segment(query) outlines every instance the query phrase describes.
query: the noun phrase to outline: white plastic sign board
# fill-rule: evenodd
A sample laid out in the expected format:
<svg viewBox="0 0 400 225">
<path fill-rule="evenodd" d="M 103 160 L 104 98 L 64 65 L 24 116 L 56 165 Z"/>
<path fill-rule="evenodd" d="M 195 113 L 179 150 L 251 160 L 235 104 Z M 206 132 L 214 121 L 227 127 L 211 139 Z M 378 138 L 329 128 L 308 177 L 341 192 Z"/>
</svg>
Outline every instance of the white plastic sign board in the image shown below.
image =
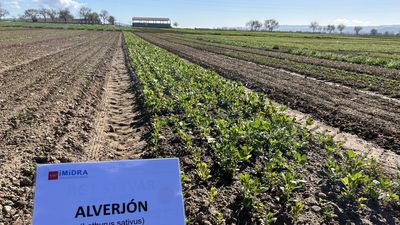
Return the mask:
<svg viewBox="0 0 400 225">
<path fill-rule="evenodd" d="M 41 165 L 37 166 L 36 184 L 34 204 L 33 225 L 135 225 L 139 224 L 158 225 L 185 225 L 182 190 L 181 185 L 179 163 L 179 159 L 161 159 L 159 160 L 138 160 L 107 162 L 55 164 Z"/>
</svg>

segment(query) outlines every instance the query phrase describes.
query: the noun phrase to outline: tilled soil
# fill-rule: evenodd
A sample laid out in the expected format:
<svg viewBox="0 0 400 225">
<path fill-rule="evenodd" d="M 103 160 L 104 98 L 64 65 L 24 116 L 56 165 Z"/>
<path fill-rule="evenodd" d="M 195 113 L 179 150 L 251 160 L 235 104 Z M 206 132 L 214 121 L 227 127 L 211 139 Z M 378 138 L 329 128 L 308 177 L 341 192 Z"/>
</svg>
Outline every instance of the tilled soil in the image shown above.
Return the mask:
<svg viewBox="0 0 400 225">
<path fill-rule="evenodd" d="M 400 153 L 400 103 L 394 99 L 387 98 L 342 86 L 314 79 L 310 79 L 306 77 L 279 69 L 268 67 L 218 54 L 200 50 L 180 44 L 165 41 L 149 33 L 138 33 L 141 37 L 182 57 L 188 60 L 208 68 L 211 68 L 228 78 L 238 80 L 253 88 L 261 89 L 267 93 L 269 97 L 278 102 L 283 104 L 287 104 L 290 108 L 299 110 L 304 113 L 308 113 L 317 118 L 330 125 L 338 128 L 342 131 L 351 133 L 359 136 L 366 140 L 373 142 L 384 148 Z"/>
<path fill-rule="evenodd" d="M 33 201 L 34 171 L 37 163 L 52 163 L 120 159 L 132 159 L 140 157 L 145 144 L 142 138 L 146 130 L 136 101 L 136 96 L 130 87 L 132 78 L 125 64 L 122 37 L 122 33 L 100 32 L 85 32 L 84 37 L 74 31 L 75 36 L 70 34 L 60 43 L 49 40 L 43 47 L 34 46 L 38 51 L 45 53 L 38 57 L 26 55 L 25 59 L 18 62 L 23 63 L 0 72 L 0 174 L 0 224 L 30 224 Z M 49 44 L 52 48 L 46 53 Z M 0 54 L 6 49 L 0 49 Z M 59 43 L 60 49 L 56 50 Z"/>
<path fill-rule="evenodd" d="M 51 56 L 58 53 L 74 47 L 78 44 L 84 44 L 83 41 L 87 42 L 95 40 L 97 36 L 90 32 L 84 32 L 80 31 L 82 32 L 65 33 L 49 36 L 40 37 L 26 40 L 22 40 L 18 42 L 14 41 L 0 42 L 0 49 L 2 53 L 0 56 L 0 72 L 12 69 L 23 64 L 25 64 L 34 60 L 40 59 L 45 56 Z"/>
</svg>

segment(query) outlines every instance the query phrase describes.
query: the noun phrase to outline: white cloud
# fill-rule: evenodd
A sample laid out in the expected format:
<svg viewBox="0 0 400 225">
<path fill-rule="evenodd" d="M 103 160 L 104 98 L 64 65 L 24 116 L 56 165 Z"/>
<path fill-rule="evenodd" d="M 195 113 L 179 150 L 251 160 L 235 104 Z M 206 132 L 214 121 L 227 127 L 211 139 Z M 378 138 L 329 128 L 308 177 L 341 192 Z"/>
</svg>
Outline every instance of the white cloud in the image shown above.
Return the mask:
<svg viewBox="0 0 400 225">
<path fill-rule="evenodd" d="M 344 18 L 340 18 L 335 20 L 334 21 L 334 22 L 336 25 L 341 24 L 343 24 L 347 26 L 368 26 L 373 24 L 369 21 L 365 21 L 353 19 L 352 20 Z"/>
<path fill-rule="evenodd" d="M 20 3 L 21 0 L 11 0 L 4 2 L 11 7 L 14 8 L 19 9 L 21 8 Z"/>
<path fill-rule="evenodd" d="M 60 8 L 78 8 L 82 6 L 83 4 L 75 0 L 33 0 L 33 2 L 40 3 L 53 7 Z"/>
</svg>

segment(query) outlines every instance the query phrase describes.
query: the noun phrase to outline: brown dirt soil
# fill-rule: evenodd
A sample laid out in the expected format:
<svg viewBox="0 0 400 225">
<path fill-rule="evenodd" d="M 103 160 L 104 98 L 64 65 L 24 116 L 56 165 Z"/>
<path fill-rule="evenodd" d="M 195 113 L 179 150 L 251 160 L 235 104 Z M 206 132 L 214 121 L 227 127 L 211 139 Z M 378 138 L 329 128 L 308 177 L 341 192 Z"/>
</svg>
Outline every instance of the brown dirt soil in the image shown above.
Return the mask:
<svg viewBox="0 0 400 225">
<path fill-rule="evenodd" d="M 2 30 L 1 33 L 5 36 L 12 36 L 12 38 L 7 40 L 0 40 L 0 48 L 9 47 L 7 48 L 34 43 L 46 43 L 48 40 L 57 39 L 68 37 L 72 37 L 78 34 L 87 33 L 87 31 L 75 31 L 67 30 L 45 29 L 21 29 L 19 30 Z"/>
<path fill-rule="evenodd" d="M 292 109 L 296 109 L 304 113 L 308 113 L 331 126 L 337 127 L 342 131 L 355 134 L 368 141 L 372 141 L 382 147 L 400 154 L 400 109 L 400 103 L 389 98 L 382 98 L 382 96 L 375 95 L 334 84 L 314 79 L 310 79 L 282 70 L 260 65 L 214 53 L 203 51 L 176 43 L 167 42 L 160 39 L 151 34 L 139 33 L 141 37 L 182 57 L 207 68 L 211 68 L 215 70 L 225 77 L 241 81 L 250 87 L 261 89 L 267 93 L 269 97 L 279 103 L 286 104 Z"/>
<path fill-rule="evenodd" d="M 133 80 L 125 63 L 121 33 L 101 32 L 87 32 L 89 40 L 85 38 L 73 38 L 62 43 L 71 47 L 50 55 L 46 54 L 39 58 L 27 62 L 0 73 L 1 80 L 0 87 L 0 224 L 30 224 L 33 200 L 33 191 L 35 167 L 37 163 L 52 163 L 120 159 L 132 159 L 140 157 L 145 144 L 142 138 L 147 130 L 136 102 L 136 95 L 130 87 Z M 44 49 L 38 50 L 44 52 L 47 47 L 43 45 Z M 117 135 L 118 139 L 113 138 Z"/>
<path fill-rule="evenodd" d="M 53 36 L 39 38 L 29 39 L 30 41 L 22 40 L 15 44 L 9 44 L 15 41 L 6 42 L 4 43 L 0 42 L 0 49 L 2 53 L 0 56 L 0 73 L 5 71 L 29 62 L 35 60 L 40 59 L 45 56 L 51 56 L 58 53 L 74 47 L 78 44 L 86 44 L 87 42 L 95 40 L 96 36 L 92 33 L 88 32 L 77 32 L 70 34 L 68 33 L 64 34 L 60 34 Z M 1 46 L 2 43 L 6 46 Z M 82 42 L 85 41 L 86 43 Z"/>
</svg>

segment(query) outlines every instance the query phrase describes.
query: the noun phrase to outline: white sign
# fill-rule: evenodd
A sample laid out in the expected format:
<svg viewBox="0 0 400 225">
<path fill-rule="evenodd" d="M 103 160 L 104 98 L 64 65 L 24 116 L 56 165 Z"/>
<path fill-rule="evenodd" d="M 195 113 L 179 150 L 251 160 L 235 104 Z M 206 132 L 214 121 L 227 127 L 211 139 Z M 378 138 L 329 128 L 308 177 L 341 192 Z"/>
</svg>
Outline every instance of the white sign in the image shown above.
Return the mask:
<svg viewBox="0 0 400 225">
<path fill-rule="evenodd" d="M 75 163 L 40 165 L 37 168 L 35 197 L 34 204 L 33 225 L 136 225 L 140 224 L 157 225 L 185 225 L 182 190 L 181 185 L 179 163 L 179 159 L 161 159 L 159 160 L 140 160 L 88 163 Z"/>
</svg>

